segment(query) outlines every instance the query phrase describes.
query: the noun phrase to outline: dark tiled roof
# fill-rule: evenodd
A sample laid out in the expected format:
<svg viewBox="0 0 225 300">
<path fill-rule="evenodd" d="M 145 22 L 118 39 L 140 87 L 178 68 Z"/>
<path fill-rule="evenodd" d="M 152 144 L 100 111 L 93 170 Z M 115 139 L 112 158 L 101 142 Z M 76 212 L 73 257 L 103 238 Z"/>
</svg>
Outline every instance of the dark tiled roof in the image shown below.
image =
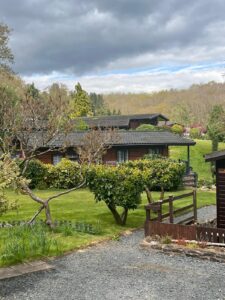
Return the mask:
<svg viewBox="0 0 225 300">
<path fill-rule="evenodd" d="M 209 154 L 206 154 L 205 156 L 205 160 L 206 162 L 219 160 L 221 159 L 225 159 L 225 150 L 219 150 L 221 151 L 216 151 Z"/>
<path fill-rule="evenodd" d="M 115 142 L 109 143 L 115 146 L 150 145 L 195 145 L 194 141 L 180 136 L 167 131 L 152 131 L 148 132 L 136 131 L 119 131 L 115 134 L 114 141 Z M 75 147 L 81 145 L 85 136 L 87 132 L 78 132 L 72 132 L 67 135 L 59 134 L 53 139 L 44 146 L 41 141 L 43 136 L 39 133 L 37 133 L 33 136 L 33 140 L 39 140 L 40 147 L 60 147 L 64 146 L 71 147 Z"/>
<path fill-rule="evenodd" d="M 89 117 L 77 118 L 75 122 L 79 122 L 79 120 L 83 120 L 89 127 L 128 127 L 131 120 L 151 120 L 155 118 L 159 118 L 157 119 L 162 120 L 168 121 L 168 118 L 160 114 L 137 114 L 135 115 L 115 115 L 109 116 Z"/>
</svg>

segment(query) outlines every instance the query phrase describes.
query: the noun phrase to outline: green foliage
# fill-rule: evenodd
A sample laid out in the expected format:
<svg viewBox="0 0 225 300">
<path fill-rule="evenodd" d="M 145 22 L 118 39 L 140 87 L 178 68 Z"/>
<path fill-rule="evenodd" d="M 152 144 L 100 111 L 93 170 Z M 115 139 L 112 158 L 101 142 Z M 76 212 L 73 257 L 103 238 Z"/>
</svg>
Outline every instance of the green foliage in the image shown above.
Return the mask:
<svg viewBox="0 0 225 300">
<path fill-rule="evenodd" d="M 157 131 L 158 130 L 157 127 L 153 126 L 155 125 L 149 124 L 143 124 L 136 128 L 137 131 Z"/>
<path fill-rule="evenodd" d="M 172 243 L 172 239 L 171 236 L 167 235 L 166 236 L 162 236 L 160 240 L 161 244 L 171 244 Z"/>
<path fill-rule="evenodd" d="M 27 168 L 24 175 L 30 182 L 29 181 L 29 186 L 31 189 L 38 188 L 43 189 L 47 187 L 46 181 L 47 173 L 48 168 L 47 168 L 46 164 L 42 163 L 40 160 L 36 159 L 31 159 L 33 160 L 29 161 Z M 19 160 L 18 163 L 21 169 L 23 168 L 23 161 Z"/>
<path fill-rule="evenodd" d="M 25 181 L 20 175 L 20 171 L 17 165 L 14 160 L 12 160 L 9 155 L 4 155 L 0 157 L 0 215 L 4 213 L 8 210 L 15 209 L 17 208 L 17 204 L 15 200 L 9 200 L 6 196 L 6 191 L 9 187 L 10 188 L 16 191 L 18 190 L 21 184 L 21 183 L 25 183 Z"/>
<path fill-rule="evenodd" d="M 121 166 L 115 167 L 101 165 L 92 166 L 88 173 L 88 185 L 91 191 L 94 193 L 96 201 L 103 201 L 107 204 L 111 203 L 115 206 L 120 206 L 124 208 L 132 209 L 136 209 L 140 203 L 140 194 L 143 190 L 143 183 L 141 171 L 137 169 L 133 169 Z"/>
<path fill-rule="evenodd" d="M 58 164 L 54 166 L 52 165 L 48 165 L 47 183 L 52 187 L 56 188 L 67 189 L 72 188 L 78 185 L 82 181 L 81 166 L 79 163 L 71 161 L 65 158 L 63 158 Z"/>
<path fill-rule="evenodd" d="M 224 140 L 225 138 L 225 112 L 222 105 L 214 105 L 210 113 L 208 122 L 207 127 L 207 133 L 209 137 L 212 141 L 212 151 L 217 151 L 218 149 L 218 143 Z"/>
<path fill-rule="evenodd" d="M 171 128 L 171 132 L 181 135 L 184 131 L 184 130 L 183 126 L 176 124 L 174 124 Z"/>
<path fill-rule="evenodd" d="M 81 83 L 77 83 L 76 87 L 75 85 L 75 90 L 72 94 L 72 98 L 73 112 L 71 115 L 71 118 L 73 118 L 85 116 L 92 114 L 92 110 L 90 98 L 88 94 L 85 90 L 83 90 L 80 84 Z"/>
<path fill-rule="evenodd" d="M 144 183 L 149 189 L 154 190 L 158 190 L 162 188 L 165 190 L 174 190 L 178 188 L 181 184 L 182 180 L 182 176 L 185 170 L 185 166 L 183 163 L 179 162 L 166 158 L 155 158 L 153 159 L 146 159 L 126 162 L 124 165 L 132 169 L 138 169 L 142 172 Z"/>
<path fill-rule="evenodd" d="M 60 254 L 61 252 L 60 245 L 56 239 L 50 236 L 48 232 L 48 228 L 43 225 L 35 225 L 33 226 L 23 226 L 13 227 L 6 230 L 3 241 L 3 246 L 0 250 L 0 261 L 3 265 L 7 265 L 22 262 L 27 259 L 34 258 L 43 257 L 54 254 Z"/>
<path fill-rule="evenodd" d="M 79 131 L 85 131 L 89 129 L 88 125 L 87 124 L 84 120 L 80 119 L 80 121 L 79 119 L 76 125 L 75 124 L 75 129 Z"/>
<path fill-rule="evenodd" d="M 95 116 L 103 115 L 107 115 L 107 112 L 108 108 L 104 101 L 103 96 L 99 94 L 94 93 L 90 93 L 90 98 L 92 113 Z"/>
<path fill-rule="evenodd" d="M 35 99 L 38 99 L 40 95 L 40 94 L 39 90 L 35 87 L 34 83 L 30 84 L 28 84 L 27 87 L 27 94 L 30 98 L 31 97 Z"/>
<path fill-rule="evenodd" d="M 8 44 L 9 40 L 10 30 L 8 26 L 2 23 L 0 23 L 0 69 L 4 69 L 8 70 L 9 68 L 9 62 L 10 64 L 12 63 L 14 58 L 10 48 L 9 48 Z"/>
<path fill-rule="evenodd" d="M 200 139 L 201 137 L 201 132 L 199 128 L 191 128 L 190 131 L 190 137 L 194 139 Z"/>
<path fill-rule="evenodd" d="M 184 164 L 167 159 L 158 159 L 148 160 L 148 159 L 136 161 L 130 161 L 115 167 L 100 165 L 94 166 L 87 172 L 88 176 L 87 182 L 90 189 L 94 194 L 97 202 L 104 201 L 112 213 L 117 223 L 121 225 L 124 225 L 126 221 L 122 220 L 117 211 L 117 207 L 119 206 L 123 208 L 124 212 L 130 209 L 136 209 L 140 203 L 140 196 L 146 186 L 150 189 L 158 190 L 163 188 L 163 190 L 174 190 L 181 184 L 182 178 L 185 168 Z"/>
<path fill-rule="evenodd" d="M 125 167 L 119 166 L 115 167 L 99 165 L 91 167 L 87 174 L 88 180 L 87 178 L 88 185 L 90 189 L 94 194 L 97 202 L 104 201 L 112 213 L 116 221 L 120 225 L 125 225 L 128 211 L 130 209 L 136 209 L 141 201 L 141 193 L 143 190 L 143 175 L 141 171 L 137 169 L 133 169 Z M 117 210 L 117 207 L 122 207 L 124 210 L 122 214 L 120 215 Z"/>
</svg>

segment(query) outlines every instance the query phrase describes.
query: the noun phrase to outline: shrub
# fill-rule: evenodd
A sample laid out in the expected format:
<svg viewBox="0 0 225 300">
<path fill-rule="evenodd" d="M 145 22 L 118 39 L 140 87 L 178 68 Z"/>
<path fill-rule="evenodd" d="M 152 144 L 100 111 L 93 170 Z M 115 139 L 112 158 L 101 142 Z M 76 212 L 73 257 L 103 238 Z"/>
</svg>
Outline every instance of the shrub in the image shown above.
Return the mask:
<svg viewBox="0 0 225 300">
<path fill-rule="evenodd" d="M 67 189 L 72 188 L 78 185 L 82 180 L 81 171 L 81 167 L 79 163 L 71 161 L 65 158 L 63 158 L 58 164 L 54 166 L 52 165 L 48 165 L 48 171 L 47 182 L 51 187 L 63 189 Z"/>
<path fill-rule="evenodd" d="M 191 128 L 190 131 L 190 137 L 194 139 L 198 139 L 201 138 L 201 132 L 199 128 Z"/>
<path fill-rule="evenodd" d="M 176 124 L 174 124 L 171 128 L 171 132 L 181 135 L 184 131 L 184 130 L 183 126 Z"/>
<path fill-rule="evenodd" d="M 162 188 L 165 190 L 174 190 L 178 188 L 182 182 L 182 177 L 185 171 L 185 167 L 184 163 L 175 161 L 167 158 L 156 158 L 154 159 L 145 159 L 127 162 L 123 164 L 127 167 L 132 168 L 137 168 L 145 173 L 144 177 L 146 181 L 145 183 L 149 188 L 151 190 L 158 190 Z"/>
<path fill-rule="evenodd" d="M 114 167 L 101 165 L 94 165 L 87 173 L 87 180 L 90 190 L 94 193 L 96 201 L 104 201 L 112 213 L 117 224 L 122 225 L 126 224 L 127 215 L 129 209 L 136 209 L 141 201 L 141 193 L 143 190 L 143 175 L 141 171 L 137 168 L 133 169 L 126 167 L 122 166 L 118 166 Z M 119 214 L 118 209 L 117 211 L 118 206 L 123 208 L 122 214 Z"/>
<path fill-rule="evenodd" d="M 161 236 L 160 242 L 163 244 L 171 244 L 172 242 L 172 240 L 171 236 L 167 235 L 162 237 Z"/>
<path fill-rule="evenodd" d="M 157 131 L 158 130 L 154 125 L 148 124 L 143 124 L 136 128 L 137 131 Z"/>
<path fill-rule="evenodd" d="M 87 123 L 83 120 L 82 119 L 78 121 L 75 127 L 75 130 L 81 131 L 85 131 L 89 129 L 89 127 Z"/>
<path fill-rule="evenodd" d="M 47 166 L 37 159 L 34 159 L 29 162 L 26 170 L 24 175 L 25 177 L 26 178 L 30 180 L 29 186 L 31 189 L 38 188 L 43 188 L 43 189 L 47 187 L 45 180 L 47 175 Z M 18 162 L 21 169 L 22 167 L 23 161 Z"/>
</svg>

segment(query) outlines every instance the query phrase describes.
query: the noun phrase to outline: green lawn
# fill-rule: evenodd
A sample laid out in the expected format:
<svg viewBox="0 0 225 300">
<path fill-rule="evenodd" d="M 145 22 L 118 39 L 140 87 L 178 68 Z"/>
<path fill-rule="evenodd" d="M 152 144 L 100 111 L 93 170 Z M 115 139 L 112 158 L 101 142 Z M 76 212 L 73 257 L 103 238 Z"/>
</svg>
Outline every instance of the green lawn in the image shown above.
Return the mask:
<svg viewBox="0 0 225 300">
<path fill-rule="evenodd" d="M 200 180 L 212 180 L 212 178 L 210 170 L 210 163 L 206 163 L 204 159 L 204 155 L 210 153 L 211 151 L 211 141 L 207 140 L 196 140 L 196 145 L 190 147 L 190 153 L 191 165 L 194 171 L 197 172 Z M 186 160 L 187 158 L 187 151 L 186 147 L 180 146 L 177 147 L 173 146 L 175 147 L 170 147 L 170 157 L 176 159 L 182 159 Z M 225 143 L 221 143 L 220 142 L 219 147 L 220 150 L 225 149 Z"/>
<path fill-rule="evenodd" d="M 147 202 L 145 195 L 143 194 L 143 199 L 142 203 L 138 209 L 130 212 L 128 216 L 127 225 L 123 227 L 116 225 L 112 216 L 104 202 L 96 203 L 92 193 L 85 189 L 83 189 L 61 197 L 52 201 L 51 208 L 53 219 L 61 220 L 64 219 L 90 223 L 94 226 L 100 223 L 101 233 L 96 235 L 75 232 L 72 236 L 65 236 L 60 233 L 47 233 L 50 237 L 55 239 L 60 243 L 62 252 L 83 247 L 95 241 L 99 241 L 104 239 L 117 237 L 124 230 L 142 227 L 145 220 L 145 213 L 144 206 Z M 15 220 L 29 220 L 37 209 L 38 205 L 28 197 L 24 195 L 17 195 L 9 190 L 8 194 L 11 199 L 18 199 L 19 207 L 18 211 L 9 212 L 0 217 L 0 221 Z M 206 205 L 215 204 L 215 193 L 199 191 L 198 194 L 198 208 Z M 3 250 L 4 250 L 6 237 L 10 229 L 1 229 L 0 242 L 0 257 Z M 42 191 L 38 191 L 38 194 L 43 197 L 47 197 L 57 191 L 55 190 Z M 186 200 L 181 200 L 176 202 L 175 209 L 191 201 L 188 199 Z M 53 248 L 49 255 L 55 255 L 59 253 Z M 177 191 L 171 194 L 176 195 L 185 192 L 183 191 Z M 155 200 L 159 198 L 159 193 L 154 193 Z M 32 258 L 38 257 L 42 255 L 34 254 Z M 3 261 L 0 259 L 0 265 L 3 265 Z M 44 219 L 44 215 L 39 216 Z M 171 192 L 166 194 L 167 195 L 172 193 Z"/>
</svg>

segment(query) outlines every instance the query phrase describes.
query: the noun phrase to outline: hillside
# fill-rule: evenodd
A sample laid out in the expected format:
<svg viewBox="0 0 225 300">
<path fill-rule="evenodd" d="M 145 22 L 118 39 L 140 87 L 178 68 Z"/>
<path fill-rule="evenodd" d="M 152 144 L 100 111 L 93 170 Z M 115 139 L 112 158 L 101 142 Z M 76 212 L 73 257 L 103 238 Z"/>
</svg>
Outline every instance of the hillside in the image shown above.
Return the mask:
<svg viewBox="0 0 225 300">
<path fill-rule="evenodd" d="M 206 126 L 208 113 L 213 105 L 217 104 L 221 104 L 225 106 L 225 83 L 221 83 L 209 82 L 208 84 L 196 85 L 191 86 L 189 89 L 161 91 L 149 94 L 148 93 L 136 94 L 122 94 L 116 93 L 104 95 L 103 96 L 106 103 L 111 110 L 120 110 L 122 114 L 155 113 L 162 113 L 175 121 L 183 123 L 186 125 L 196 123 L 200 123 Z"/>
<path fill-rule="evenodd" d="M 191 147 L 190 146 L 191 166 L 192 166 L 194 171 L 198 173 L 198 178 L 201 180 L 212 180 L 210 169 L 210 163 L 206 163 L 204 159 L 204 155 L 211 152 L 211 141 L 207 140 L 196 140 L 196 145 Z M 182 159 L 186 160 L 187 156 L 187 151 L 186 147 L 170 147 L 170 157 L 176 159 Z M 220 150 L 225 149 L 225 143 L 220 143 L 219 148 Z"/>
</svg>

